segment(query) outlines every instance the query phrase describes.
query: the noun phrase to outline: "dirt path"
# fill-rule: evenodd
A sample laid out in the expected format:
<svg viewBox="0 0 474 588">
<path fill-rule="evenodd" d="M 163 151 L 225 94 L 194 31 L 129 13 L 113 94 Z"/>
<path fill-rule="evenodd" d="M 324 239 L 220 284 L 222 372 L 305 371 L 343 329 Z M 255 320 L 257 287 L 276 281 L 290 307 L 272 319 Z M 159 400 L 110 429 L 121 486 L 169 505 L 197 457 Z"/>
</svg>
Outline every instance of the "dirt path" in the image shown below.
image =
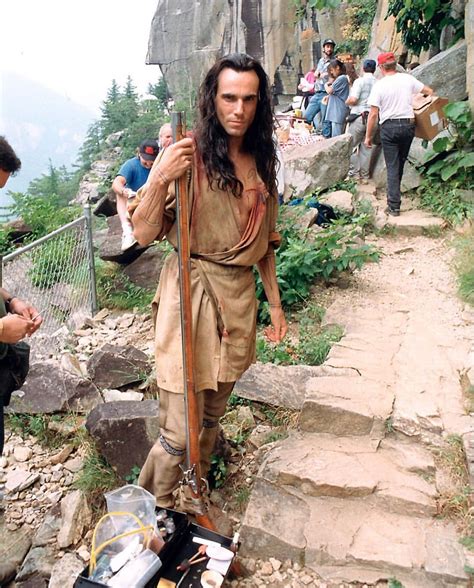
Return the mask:
<svg viewBox="0 0 474 588">
<path fill-rule="evenodd" d="M 343 324 L 347 334 L 332 350 L 316 377 L 309 380 L 300 419 L 300 431 L 272 450 L 259 470 L 243 525 L 243 537 L 249 543 L 245 553 L 266 556 L 292 552 L 294 558 L 303 557 L 308 567 L 326 580 L 315 579 L 313 574 L 292 584 L 291 565 L 288 573 L 257 567 L 257 578 L 271 586 L 343 586 L 342 580 L 372 583 L 394 576 L 404 579 L 404 586 L 467 586 L 463 548 L 459 545 L 454 524 L 434 521 L 445 486 L 439 464 L 433 461 L 433 449 L 441 447 L 450 435 L 462 435 L 473 429 L 462 392 L 461 378 L 474 337 L 474 312 L 457 299 L 450 234 L 440 238 L 394 235 L 371 239 L 384 253 L 379 264 L 368 264 L 354 276 L 348 289 L 317 290 L 314 297 L 329 304 L 325 322 Z M 256 585 L 246 580 L 234 586 Z"/>
</svg>

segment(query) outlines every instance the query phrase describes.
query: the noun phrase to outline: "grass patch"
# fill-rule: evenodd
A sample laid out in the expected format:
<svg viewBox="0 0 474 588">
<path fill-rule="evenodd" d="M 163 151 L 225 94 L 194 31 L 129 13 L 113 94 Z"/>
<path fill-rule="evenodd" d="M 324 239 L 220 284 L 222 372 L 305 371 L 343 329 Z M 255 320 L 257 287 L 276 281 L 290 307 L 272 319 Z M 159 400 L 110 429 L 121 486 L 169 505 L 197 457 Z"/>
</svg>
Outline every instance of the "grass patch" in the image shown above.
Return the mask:
<svg viewBox="0 0 474 588">
<path fill-rule="evenodd" d="M 84 430 L 78 423 L 78 416 L 72 413 L 68 415 L 49 415 L 41 414 L 33 415 L 16 413 L 12 413 L 4 416 L 7 428 L 19 435 L 24 439 L 29 436 L 33 436 L 40 445 L 54 449 L 58 448 L 66 443 L 70 443 L 77 447 L 82 443 Z M 70 437 L 69 432 L 74 432 L 74 436 Z"/>
<path fill-rule="evenodd" d="M 93 442 L 89 441 L 85 445 L 85 451 L 86 455 L 82 469 L 78 474 L 73 484 L 74 488 L 82 491 L 88 498 L 92 504 L 102 501 L 104 493 L 117 487 L 122 484 L 116 473 L 103 456 L 99 454 L 97 449 Z"/>
<path fill-rule="evenodd" d="M 152 300 L 154 296 L 154 292 L 138 286 L 132 283 L 125 274 L 122 273 L 118 265 L 110 262 L 105 262 L 100 259 L 96 261 L 96 273 L 98 304 L 100 308 L 111 308 L 121 310 L 129 310 L 136 309 L 140 312 L 145 312 L 149 310 Z"/>
<path fill-rule="evenodd" d="M 474 216 L 474 207 L 473 203 L 466 200 L 464 195 L 464 191 L 458 188 L 455 182 L 442 182 L 429 179 L 423 182 L 416 192 L 420 200 L 422 208 L 426 209 L 441 217 L 453 225 L 462 223 L 467 218 Z"/>
<path fill-rule="evenodd" d="M 446 440 L 446 445 L 438 451 L 437 458 L 439 469 L 444 471 L 449 483 L 444 483 L 444 487 L 440 489 L 440 495 L 438 499 L 438 511 L 440 515 L 455 520 L 467 544 L 474 544 L 474 514 L 470 511 L 472 490 L 469 485 L 469 474 L 463 447 L 462 438 L 458 435 L 449 435 Z"/>
<path fill-rule="evenodd" d="M 273 363 L 277 365 L 321 365 L 325 360 L 333 344 L 339 341 L 343 335 L 343 328 L 337 325 L 321 326 L 321 322 L 324 315 L 324 310 L 314 304 L 310 304 L 293 313 L 289 313 L 288 319 L 290 323 L 297 323 L 297 333 L 289 334 L 285 340 L 277 344 L 268 342 L 261 332 L 257 338 L 257 360 L 263 363 Z"/>
<path fill-rule="evenodd" d="M 458 293 L 461 299 L 474 307 L 474 229 L 472 229 L 465 235 L 458 237 L 455 242 L 455 246 L 457 251 L 456 260 L 456 269 L 458 277 Z"/>
</svg>

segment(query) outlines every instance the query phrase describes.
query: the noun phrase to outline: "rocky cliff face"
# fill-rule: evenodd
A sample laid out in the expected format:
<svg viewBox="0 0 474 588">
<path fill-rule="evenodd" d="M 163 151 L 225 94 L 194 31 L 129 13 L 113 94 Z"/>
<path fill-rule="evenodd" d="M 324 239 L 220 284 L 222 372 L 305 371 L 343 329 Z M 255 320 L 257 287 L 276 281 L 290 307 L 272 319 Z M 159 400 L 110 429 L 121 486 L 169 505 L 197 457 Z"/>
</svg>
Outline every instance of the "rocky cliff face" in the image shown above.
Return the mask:
<svg viewBox="0 0 474 588">
<path fill-rule="evenodd" d="M 320 58 L 320 42 L 322 37 L 329 36 L 339 40 L 341 10 L 336 13 L 323 11 L 315 16 L 297 23 L 294 4 L 286 0 L 202 0 L 190 3 L 179 0 L 159 0 L 151 29 L 147 62 L 160 65 L 173 96 L 190 100 L 203 75 L 218 56 L 231 52 L 247 52 L 261 61 L 271 80 L 276 95 L 292 95 L 296 90 L 299 76 L 310 68 L 314 61 Z"/>
<path fill-rule="evenodd" d="M 344 3 L 338 10 L 308 11 L 307 18 L 297 19 L 294 3 L 289 0 L 199 0 L 192 2 L 181 0 L 158 0 L 149 40 L 148 63 L 159 64 L 174 98 L 188 103 L 189 107 L 193 107 L 196 90 L 204 74 L 219 56 L 232 52 L 247 52 L 260 60 L 269 76 L 277 103 L 285 103 L 296 91 L 299 77 L 317 62 L 321 54 L 321 41 L 329 36 L 338 42 L 342 41 L 341 30 L 345 18 Z M 438 66 L 427 65 L 422 76 L 424 81 L 452 100 L 465 98 L 466 94 L 466 44 L 462 58 L 456 50 L 448 70 L 444 64 L 449 62 L 442 55 L 435 58 Z M 372 30 L 372 39 L 369 57 L 376 57 L 380 51 L 394 51 L 398 56 L 406 51 L 396 31 L 394 17 L 385 19 L 389 0 L 379 0 Z M 471 0 L 466 5 L 466 32 L 468 81 L 472 80 L 473 59 L 472 4 Z M 464 10 L 465 0 L 454 0 L 453 5 L 459 13 Z M 417 58 L 423 65 L 430 58 L 427 52 Z M 442 53 L 451 54 L 451 50 Z"/>
</svg>

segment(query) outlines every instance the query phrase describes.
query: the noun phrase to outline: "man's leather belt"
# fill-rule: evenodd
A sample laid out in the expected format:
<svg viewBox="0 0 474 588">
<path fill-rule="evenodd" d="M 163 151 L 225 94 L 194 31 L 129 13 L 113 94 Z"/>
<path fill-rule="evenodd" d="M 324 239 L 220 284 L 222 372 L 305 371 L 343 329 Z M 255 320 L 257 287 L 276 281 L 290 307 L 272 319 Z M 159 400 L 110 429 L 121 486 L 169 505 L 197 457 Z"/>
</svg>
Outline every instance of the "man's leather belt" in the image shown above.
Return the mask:
<svg viewBox="0 0 474 588">
<path fill-rule="evenodd" d="M 396 122 L 415 123 L 415 119 L 413 118 L 390 118 L 392 119 L 387 119 L 381 124 L 385 124 L 387 122 Z"/>
</svg>

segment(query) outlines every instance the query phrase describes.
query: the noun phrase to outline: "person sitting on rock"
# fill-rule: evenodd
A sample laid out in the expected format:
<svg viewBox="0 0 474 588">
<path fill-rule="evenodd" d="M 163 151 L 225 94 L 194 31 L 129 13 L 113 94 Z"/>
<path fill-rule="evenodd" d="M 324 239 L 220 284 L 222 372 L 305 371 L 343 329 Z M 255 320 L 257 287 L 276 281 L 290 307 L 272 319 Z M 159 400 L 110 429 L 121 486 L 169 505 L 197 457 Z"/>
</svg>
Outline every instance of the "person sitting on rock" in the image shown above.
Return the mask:
<svg viewBox="0 0 474 588">
<path fill-rule="evenodd" d="M 121 250 L 125 251 L 134 246 L 137 242 L 133 235 L 133 230 L 131 222 L 127 213 L 127 204 L 129 200 L 134 198 L 138 189 L 142 187 L 147 181 L 151 168 L 158 154 L 159 150 L 158 142 L 153 139 L 142 141 L 139 147 L 137 156 L 126 161 L 121 167 L 116 177 L 113 182 L 112 187 L 116 195 L 117 201 L 117 211 L 122 227 L 122 239 Z"/>
</svg>

